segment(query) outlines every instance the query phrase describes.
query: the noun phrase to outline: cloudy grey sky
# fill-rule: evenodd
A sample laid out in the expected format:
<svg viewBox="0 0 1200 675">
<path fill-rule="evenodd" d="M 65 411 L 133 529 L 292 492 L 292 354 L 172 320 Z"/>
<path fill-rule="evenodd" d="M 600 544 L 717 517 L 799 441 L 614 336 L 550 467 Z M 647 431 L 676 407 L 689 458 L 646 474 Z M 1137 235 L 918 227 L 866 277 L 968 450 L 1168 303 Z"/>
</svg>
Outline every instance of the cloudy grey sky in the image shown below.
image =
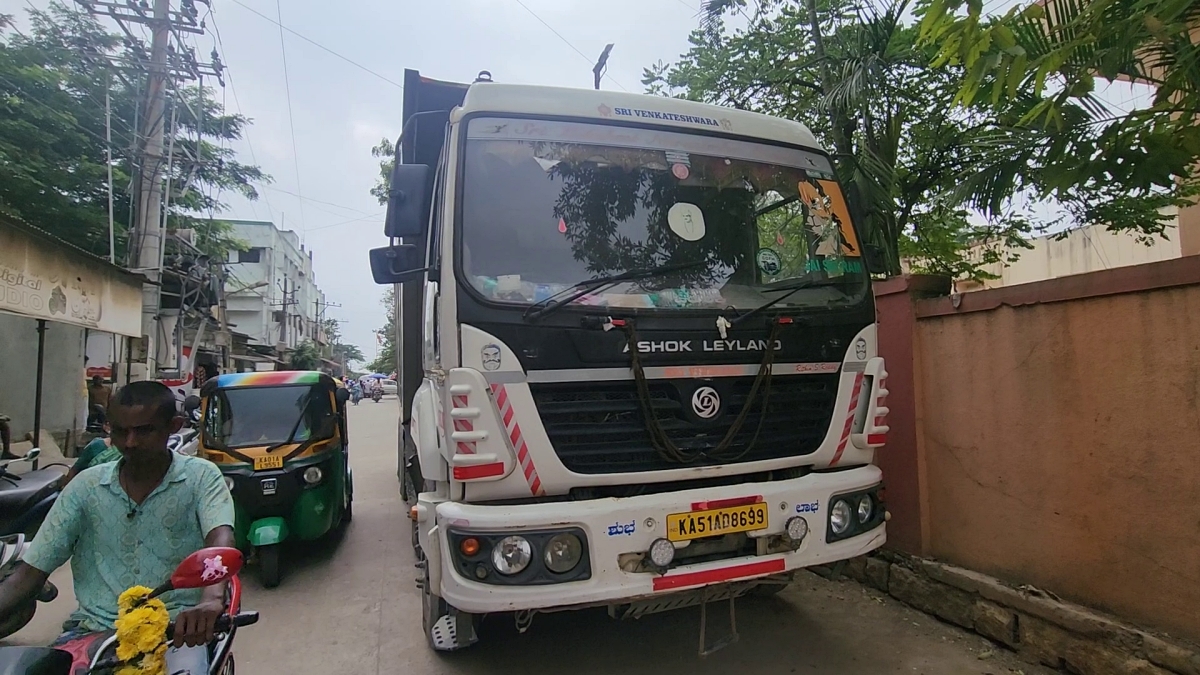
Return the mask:
<svg viewBox="0 0 1200 675">
<path fill-rule="evenodd" d="M 640 91 L 642 68 L 659 60 L 672 61 L 688 48 L 687 35 L 698 23 L 698 0 L 446 0 L 439 2 L 400 0 L 211 0 L 213 11 L 207 18 L 208 34 L 195 38 L 198 54 L 208 54 L 215 45 L 231 71 L 222 95 L 229 110 L 249 116 L 254 122 L 237 148 L 243 161 L 256 162 L 275 179 L 256 203 L 232 198 L 228 218 L 268 219 L 301 233 L 314 255 L 317 280 L 330 302 L 342 304 L 328 315 L 344 321 L 343 333 L 371 359 L 375 352 L 374 330 L 383 324 L 382 289 L 372 284 L 366 250 L 382 245 L 383 208 L 368 193 L 379 171 L 369 149 L 383 137 L 399 136 L 403 70 L 411 67 L 440 80 L 471 81 L 480 70 L 489 70 L 498 82 L 591 87 L 591 65 L 608 41 L 616 43 L 604 88 Z M 21 15 L 28 6 L 44 7 L 49 0 L 0 0 L 0 12 Z M 989 10 L 1000 11 L 1016 0 L 991 0 Z M 371 74 L 343 59 L 354 61 L 378 74 Z M 271 21 L 280 16 L 289 33 Z M 291 103 L 289 116 L 284 53 Z"/>
</svg>

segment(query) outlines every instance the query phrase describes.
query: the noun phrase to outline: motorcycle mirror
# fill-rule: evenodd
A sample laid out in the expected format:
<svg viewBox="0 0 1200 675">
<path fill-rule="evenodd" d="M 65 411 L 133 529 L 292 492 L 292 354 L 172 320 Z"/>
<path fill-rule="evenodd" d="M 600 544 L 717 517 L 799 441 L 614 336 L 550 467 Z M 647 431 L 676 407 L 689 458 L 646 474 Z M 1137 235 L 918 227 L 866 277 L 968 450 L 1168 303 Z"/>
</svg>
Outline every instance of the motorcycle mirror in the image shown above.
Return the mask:
<svg viewBox="0 0 1200 675">
<path fill-rule="evenodd" d="M 183 405 L 184 411 L 189 413 L 199 408 L 201 404 L 201 400 L 199 396 L 194 395 L 190 395 L 185 398 Z"/>
<path fill-rule="evenodd" d="M 215 585 L 238 573 L 244 564 L 243 555 L 238 549 L 225 547 L 208 547 L 197 551 L 189 555 L 179 564 L 169 580 L 153 592 L 150 597 L 154 597 L 170 590 L 197 588 Z"/>
<path fill-rule="evenodd" d="M 40 456 L 40 448 L 31 448 L 22 459 L 24 461 L 32 461 L 36 459 Z"/>
</svg>

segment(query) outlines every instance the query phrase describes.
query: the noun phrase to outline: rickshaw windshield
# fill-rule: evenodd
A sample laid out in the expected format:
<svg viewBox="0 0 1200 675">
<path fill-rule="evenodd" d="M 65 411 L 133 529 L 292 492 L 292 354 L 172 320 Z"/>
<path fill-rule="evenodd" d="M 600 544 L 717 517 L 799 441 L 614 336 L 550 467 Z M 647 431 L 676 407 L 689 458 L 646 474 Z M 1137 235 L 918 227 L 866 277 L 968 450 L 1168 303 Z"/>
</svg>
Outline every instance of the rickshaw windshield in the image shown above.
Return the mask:
<svg viewBox="0 0 1200 675">
<path fill-rule="evenodd" d="M 204 423 L 205 441 L 213 446 L 231 448 L 324 440 L 332 438 L 337 430 L 337 420 L 327 388 L 308 385 L 279 386 L 218 389 L 210 398 Z"/>
</svg>

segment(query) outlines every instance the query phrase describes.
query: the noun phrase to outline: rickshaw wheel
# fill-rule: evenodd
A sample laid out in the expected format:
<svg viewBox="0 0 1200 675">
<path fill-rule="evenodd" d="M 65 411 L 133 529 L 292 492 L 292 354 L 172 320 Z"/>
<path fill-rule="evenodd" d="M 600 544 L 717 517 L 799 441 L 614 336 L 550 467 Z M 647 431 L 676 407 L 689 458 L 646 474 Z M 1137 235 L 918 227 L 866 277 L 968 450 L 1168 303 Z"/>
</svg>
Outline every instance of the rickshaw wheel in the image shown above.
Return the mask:
<svg viewBox="0 0 1200 675">
<path fill-rule="evenodd" d="M 274 544 L 261 547 L 257 550 L 260 568 L 260 580 L 266 588 L 273 588 L 278 586 L 280 582 L 279 555 L 279 544 Z"/>
</svg>

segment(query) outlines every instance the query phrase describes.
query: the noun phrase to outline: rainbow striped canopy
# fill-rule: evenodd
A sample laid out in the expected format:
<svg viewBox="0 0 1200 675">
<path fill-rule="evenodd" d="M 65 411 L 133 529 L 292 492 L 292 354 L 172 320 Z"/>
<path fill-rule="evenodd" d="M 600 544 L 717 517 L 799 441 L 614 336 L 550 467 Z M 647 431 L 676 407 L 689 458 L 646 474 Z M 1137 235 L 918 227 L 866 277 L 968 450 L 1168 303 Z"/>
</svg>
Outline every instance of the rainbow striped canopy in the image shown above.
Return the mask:
<svg viewBox="0 0 1200 675">
<path fill-rule="evenodd" d="M 219 375 L 216 381 L 217 388 L 236 388 L 304 384 L 316 384 L 321 383 L 321 378 L 326 376 L 317 371 L 266 371 L 262 372 L 233 373 Z"/>
</svg>

